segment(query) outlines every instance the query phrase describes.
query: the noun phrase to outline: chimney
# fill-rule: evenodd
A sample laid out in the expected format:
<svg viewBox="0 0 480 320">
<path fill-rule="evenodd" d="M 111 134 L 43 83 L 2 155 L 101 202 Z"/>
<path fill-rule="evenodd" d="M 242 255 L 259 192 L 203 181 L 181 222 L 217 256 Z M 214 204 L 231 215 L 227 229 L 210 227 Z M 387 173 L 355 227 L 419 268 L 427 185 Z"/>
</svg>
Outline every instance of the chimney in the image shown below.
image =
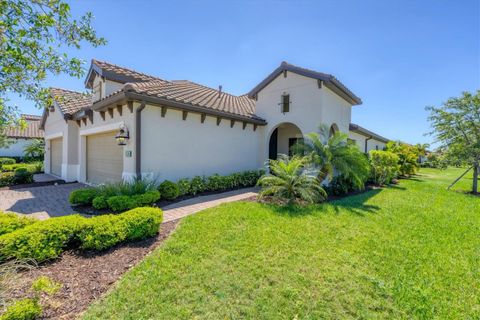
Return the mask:
<svg viewBox="0 0 480 320">
<path fill-rule="evenodd" d="M 219 85 L 218 94 L 219 92 L 218 98 L 220 98 L 222 91 L 222 85 Z"/>
</svg>

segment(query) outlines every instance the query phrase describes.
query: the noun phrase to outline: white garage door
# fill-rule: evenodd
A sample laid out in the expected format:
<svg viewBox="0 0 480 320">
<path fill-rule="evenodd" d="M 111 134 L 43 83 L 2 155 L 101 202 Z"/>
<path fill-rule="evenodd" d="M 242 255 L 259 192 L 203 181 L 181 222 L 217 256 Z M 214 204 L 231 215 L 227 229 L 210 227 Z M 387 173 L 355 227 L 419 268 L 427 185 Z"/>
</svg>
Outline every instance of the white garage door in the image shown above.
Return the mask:
<svg viewBox="0 0 480 320">
<path fill-rule="evenodd" d="M 87 136 L 87 181 L 96 184 L 119 181 L 122 179 L 123 163 L 123 147 L 118 145 L 117 144 L 115 138 L 115 132 L 109 132 L 95 135 Z"/>
<path fill-rule="evenodd" d="M 54 139 L 50 140 L 50 172 L 55 175 L 61 177 L 62 170 L 62 147 L 63 139 L 61 138 L 56 138 L 58 139 Z"/>
</svg>

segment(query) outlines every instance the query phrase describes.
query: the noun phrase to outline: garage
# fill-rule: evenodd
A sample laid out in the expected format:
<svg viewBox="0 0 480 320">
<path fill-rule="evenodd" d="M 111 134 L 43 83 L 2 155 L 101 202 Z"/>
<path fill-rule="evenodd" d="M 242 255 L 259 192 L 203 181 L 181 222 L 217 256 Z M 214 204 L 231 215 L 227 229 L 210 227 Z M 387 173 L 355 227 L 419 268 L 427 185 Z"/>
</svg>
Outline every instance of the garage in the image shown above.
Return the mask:
<svg viewBox="0 0 480 320">
<path fill-rule="evenodd" d="M 63 139 L 61 138 L 58 138 L 50 140 L 50 170 L 51 174 L 61 177 L 62 173 L 62 153 L 63 147 L 62 149 Z"/>
<path fill-rule="evenodd" d="M 98 184 L 108 182 L 122 181 L 123 161 L 123 147 L 118 145 L 117 144 L 115 138 L 115 132 L 110 132 L 88 136 L 87 137 L 87 163 L 86 167 L 87 177 L 87 181 L 94 184 Z"/>
</svg>

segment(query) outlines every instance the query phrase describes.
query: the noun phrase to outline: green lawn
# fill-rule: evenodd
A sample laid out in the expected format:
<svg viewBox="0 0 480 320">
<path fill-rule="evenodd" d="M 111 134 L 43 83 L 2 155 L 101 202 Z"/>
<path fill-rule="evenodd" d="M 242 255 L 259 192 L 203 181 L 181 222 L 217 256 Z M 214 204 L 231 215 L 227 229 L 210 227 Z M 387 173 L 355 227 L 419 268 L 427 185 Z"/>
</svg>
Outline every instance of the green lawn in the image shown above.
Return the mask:
<svg viewBox="0 0 480 320">
<path fill-rule="evenodd" d="M 424 169 L 416 178 L 401 181 L 398 186 L 369 192 L 327 204 L 292 210 L 254 203 L 232 203 L 208 210 L 185 219 L 171 238 L 160 248 L 124 276 L 110 293 L 86 312 L 85 319 L 319 319 L 323 318 L 404 319 L 480 319 L 480 198 L 444 189 L 462 170 L 458 169 L 440 170 Z M 464 179 L 455 189 L 468 189 L 471 183 L 471 176 Z"/>
</svg>

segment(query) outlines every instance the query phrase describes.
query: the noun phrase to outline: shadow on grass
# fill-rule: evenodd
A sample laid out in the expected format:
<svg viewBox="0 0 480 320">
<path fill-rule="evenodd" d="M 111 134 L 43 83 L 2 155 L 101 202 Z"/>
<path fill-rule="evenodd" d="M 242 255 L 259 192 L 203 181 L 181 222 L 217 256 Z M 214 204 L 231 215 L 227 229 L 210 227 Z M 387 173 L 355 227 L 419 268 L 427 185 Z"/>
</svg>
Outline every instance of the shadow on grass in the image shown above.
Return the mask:
<svg viewBox="0 0 480 320">
<path fill-rule="evenodd" d="M 293 205 L 281 206 L 273 204 L 266 204 L 271 210 L 280 215 L 292 217 L 300 217 L 326 211 L 325 208 L 331 207 L 338 214 L 346 211 L 361 216 L 363 216 L 368 213 L 373 213 L 379 210 L 380 206 L 365 204 L 366 201 L 382 191 L 384 189 L 372 189 L 362 193 L 349 196 L 341 199 L 335 200 L 320 204 L 303 206 L 297 205 Z"/>
<path fill-rule="evenodd" d="M 366 203 L 370 198 L 380 193 L 384 189 L 373 189 L 361 194 L 349 197 L 331 202 L 331 205 L 336 213 L 339 214 L 345 211 L 361 216 L 370 213 L 374 213 L 381 209 L 379 206 L 367 204 Z"/>
</svg>

